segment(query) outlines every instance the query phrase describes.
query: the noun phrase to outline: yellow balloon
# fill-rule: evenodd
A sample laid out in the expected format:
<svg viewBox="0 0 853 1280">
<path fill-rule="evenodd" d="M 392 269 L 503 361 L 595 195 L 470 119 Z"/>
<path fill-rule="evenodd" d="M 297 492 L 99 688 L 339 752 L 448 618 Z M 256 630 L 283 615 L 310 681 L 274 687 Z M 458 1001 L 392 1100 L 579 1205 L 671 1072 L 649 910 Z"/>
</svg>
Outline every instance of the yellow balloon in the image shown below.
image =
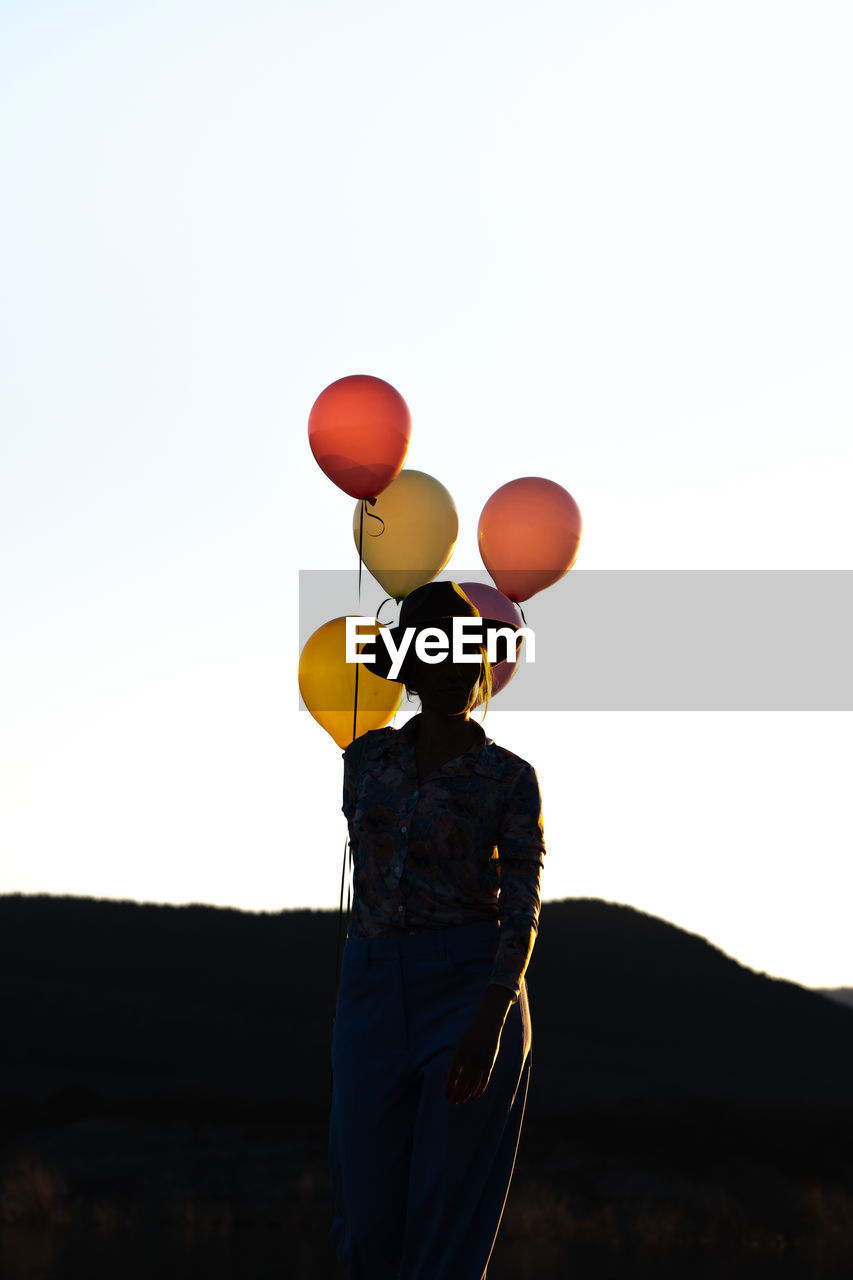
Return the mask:
<svg viewBox="0 0 853 1280">
<path fill-rule="evenodd" d="M 417 587 L 432 581 L 450 561 L 458 534 L 459 524 L 457 508 L 450 493 L 437 479 L 423 472 L 405 469 L 378 496 L 375 504 L 364 503 L 362 558 L 366 567 L 387 593 L 399 601 Z M 358 549 L 362 501 L 356 504 L 353 522 L 354 543 Z M 370 517 L 379 516 L 384 524 Z"/>
<path fill-rule="evenodd" d="M 343 750 L 353 739 L 353 718 L 356 664 L 346 662 L 346 618 L 340 617 L 328 622 L 315 631 L 306 643 L 300 656 L 298 672 L 299 690 L 309 712 Z M 358 696 L 356 738 L 370 729 L 382 728 L 390 722 L 400 705 L 404 690 L 402 683 L 380 678 L 372 673 L 368 664 L 362 663 L 358 665 Z M 359 625 L 359 637 L 378 635 L 380 623 Z"/>
</svg>

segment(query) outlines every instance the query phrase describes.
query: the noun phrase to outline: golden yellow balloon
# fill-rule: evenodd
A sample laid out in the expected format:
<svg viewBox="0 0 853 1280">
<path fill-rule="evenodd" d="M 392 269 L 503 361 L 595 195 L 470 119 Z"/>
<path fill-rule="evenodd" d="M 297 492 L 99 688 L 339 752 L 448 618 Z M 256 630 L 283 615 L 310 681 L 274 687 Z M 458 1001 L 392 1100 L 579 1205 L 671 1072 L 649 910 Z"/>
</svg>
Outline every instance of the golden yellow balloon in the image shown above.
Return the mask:
<svg viewBox="0 0 853 1280">
<path fill-rule="evenodd" d="M 315 631 L 306 643 L 300 656 L 298 672 L 299 690 L 309 712 L 343 750 L 353 739 L 353 719 L 356 664 L 346 662 L 346 617 L 339 617 L 328 622 Z M 399 707 L 404 691 L 402 683 L 383 679 L 372 674 L 369 665 L 361 662 L 358 666 L 358 696 L 356 738 L 371 729 L 382 728 L 390 722 Z M 359 637 L 378 635 L 380 623 L 359 625 Z"/>
<path fill-rule="evenodd" d="M 459 524 L 457 508 L 451 494 L 437 479 L 423 472 L 404 469 L 378 497 L 374 505 L 364 503 L 362 558 L 365 566 L 389 595 L 400 601 L 417 587 L 432 581 L 450 560 L 458 534 Z M 353 530 L 355 544 L 358 549 L 362 502 L 358 502 L 354 511 Z M 371 516 L 379 516 L 382 524 Z"/>
</svg>

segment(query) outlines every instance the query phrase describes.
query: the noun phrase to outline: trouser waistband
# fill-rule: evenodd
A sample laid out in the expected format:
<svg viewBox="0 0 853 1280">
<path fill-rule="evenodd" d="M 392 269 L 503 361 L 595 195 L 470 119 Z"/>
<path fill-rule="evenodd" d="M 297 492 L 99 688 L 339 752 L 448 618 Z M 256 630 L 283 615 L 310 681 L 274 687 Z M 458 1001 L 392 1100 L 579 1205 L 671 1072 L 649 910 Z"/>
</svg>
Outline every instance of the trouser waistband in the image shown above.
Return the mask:
<svg viewBox="0 0 853 1280">
<path fill-rule="evenodd" d="M 499 920 L 478 921 L 464 925 L 410 932 L 400 931 L 399 935 L 387 935 L 376 938 L 346 938 L 345 952 L 365 960 L 397 956 L 444 959 L 486 952 L 490 947 L 496 947 L 500 932 Z"/>
</svg>

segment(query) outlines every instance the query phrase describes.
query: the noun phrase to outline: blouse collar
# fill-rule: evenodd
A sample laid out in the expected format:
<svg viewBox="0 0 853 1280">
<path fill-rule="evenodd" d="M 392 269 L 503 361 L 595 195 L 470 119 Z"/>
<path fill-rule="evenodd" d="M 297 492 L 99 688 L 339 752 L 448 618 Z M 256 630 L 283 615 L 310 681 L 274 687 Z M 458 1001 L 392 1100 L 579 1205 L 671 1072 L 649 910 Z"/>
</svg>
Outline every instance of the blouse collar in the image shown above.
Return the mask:
<svg viewBox="0 0 853 1280">
<path fill-rule="evenodd" d="M 389 732 L 381 736 L 374 749 L 377 756 L 388 750 L 393 756 L 407 760 L 409 772 L 417 773 L 414 758 L 414 741 L 419 717 L 416 713 L 398 730 L 388 726 Z M 485 772 L 489 772 L 488 766 L 490 751 L 495 744 L 478 722 L 475 721 L 482 736 L 479 744 L 476 742 L 448 762 L 442 767 L 463 773 L 480 768 Z"/>
</svg>

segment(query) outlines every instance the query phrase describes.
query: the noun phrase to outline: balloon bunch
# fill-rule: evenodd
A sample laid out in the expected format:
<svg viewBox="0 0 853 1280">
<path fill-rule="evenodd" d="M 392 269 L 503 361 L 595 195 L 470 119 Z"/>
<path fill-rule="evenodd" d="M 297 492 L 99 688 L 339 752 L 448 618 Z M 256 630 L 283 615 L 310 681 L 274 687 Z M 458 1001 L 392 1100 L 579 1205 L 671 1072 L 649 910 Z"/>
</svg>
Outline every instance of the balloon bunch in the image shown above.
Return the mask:
<svg viewBox="0 0 853 1280">
<path fill-rule="evenodd" d="M 450 561 L 459 530 L 458 512 L 450 492 L 435 478 L 417 470 L 403 470 L 411 435 L 411 415 L 404 399 L 388 382 L 368 375 L 350 375 L 330 384 L 315 401 L 308 422 L 309 445 L 320 468 L 341 490 L 358 500 L 353 519 L 353 535 L 359 555 L 359 590 L 362 562 L 389 595 L 399 602 L 417 587 L 433 580 Z M 497 618 L 518 629 L 524 617 L 519 605 L 563 577 L 576 562 L 582 530 L 581 512 L 569 492 L 551 479 L 528 476 L 507 482 L 487 500 L 478 521 L 478 548 L 495 587 L 463 581 L 458 584 L 483 616 Z M 345 662 L 346 617 L 337 617 L 318 629 L 305 644 L 299 661 L 299 688 L 307 709 L 342 749 L 368 729 L 387 726 L 402 702 L 403 684 L 373 676 L 369 664 Z M 492 697 L 513 677 L 519 663 L 506 660 L 492 667 Z M 372 628 L 360 627 L 359 636 L 379 635 L 379 622 Z"/>
</svg>

